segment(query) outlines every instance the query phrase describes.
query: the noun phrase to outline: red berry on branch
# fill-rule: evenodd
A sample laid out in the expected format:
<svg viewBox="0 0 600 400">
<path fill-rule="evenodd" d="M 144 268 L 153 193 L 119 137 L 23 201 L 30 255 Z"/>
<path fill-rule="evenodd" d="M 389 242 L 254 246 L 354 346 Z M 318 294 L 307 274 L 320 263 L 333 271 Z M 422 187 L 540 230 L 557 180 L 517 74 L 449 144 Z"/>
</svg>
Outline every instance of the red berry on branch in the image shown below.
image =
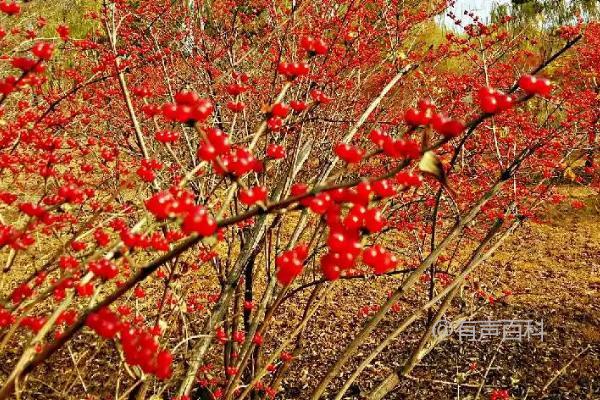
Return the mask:
<svg viewBox="0 0 600 400">
<path fill-rule="evenodd" d="M 451 138 L 459 136 L 465 129 L 465 127 L 463 123 L 459 121 L 455 120 L 450 120 L 443 123 L 438 131 L 438 133 L 442 134 L 443 136 Z"/>
<path fill-rule="evenodd" d="M 304 248 L 301 245 L 296 248 L 285 251 L 276 257 L 276 263 L 277 269 L 276 276 L 280 284 L 287 286 L 302 272 L 304 262 L 306 255 Z"/>
<path fill-rule="evenodd" d="M 157 132 L 156 131 L 155 136 L 156 140 L 162 143 L 171 143 L 175 142 L 179 139 L 180 135 L 179 132 L 168 130 L 162 130 Z"/>
<path fill-rule="evenodd" d="M 275 144 L 270 144 L 267 146 L 266 153 L 267 157 L 277 160 L 277 159 L 281 159 L 285 158 L 285 150 L 283 146 Z"/>
<path fill-rule="evenodd" d="M 55 46 L 51 43 L 43 42 L 38 42 L 33 46 L 32 51 L 32 53 L 37 57 L 42 60 L 49 60 L 52 56 L 53 51 Z"/>
<path fill-rule="evenodd" d="M 267 188 L 260 186 L 256 186 L 254 187 L 240 190 L 239 195 L 239 199 L 241 203 L 250 206 L 255 204 L 259 202 L 263 202 L 264 203 L 267 199 Z"/>
<path fill-rule="evenodd" d="M 370 233 L 375 233 L 381 231 L 386 224 L 386 222 L 379 209 L 373 208 L 367 211 L 365 215 L 365 226 Z"/>
<path fill-rule="evenodd" d="M 267 121 L 267 125 L 270 130 L 276 132 L 280 130 L 283 126 L 283 121 L 280 117 L 274 116 L 270 117 Z"/>
<path fill-rule="evenodd" d="M 514 103 L 514 100 L 512 96 L 503 94 L 500 94 L 500 95 L 496 97 L 499 112 L 500 111 L 504 111 L 509 109 L 513 107 Z"/>
<path fill-rule="evenodd" d="M 239 113 L 243 111 L 246 107 L 246 106 L 244 102 L 237 102 L 229 101 L 226 106 L 227 106 L 228 109 L 235 113 Z"/>
<path fill-rule="evenodd" d="M 410 126 L 416 127 L 419 126 L 423 124 L 422 112 L 414 108 L 411 108 L 405 111 L 404 117 L 405 123 Z"/>
<path fill-rule="evenodd" d="M 536 88 L 537 79 L 535 76 L 529 75 L 524 75 L 519 79 L 518 84 L 518 86 L 528 94 L 533 95 L 537 93 Z"/>
<path fill-rule="evenodd" d="M 377 146 L 381 148 L 387 143 L 392 141 L 392 138 L 386 133 L 379 129 L 374 129 L 370 131 L 369 136 L 369 140 Z"/>
<path fill-rule="evenodd" d="M 331 197 L 329 194 L 322 192 L 310 200 L 309 207 L 314 213 L 319 214 L 324 214 L 333 204 Z"/>
<path fill-rule="evenodd" d="M 495 89 L 488 87 L 484 87 L 479 90 L 477 95 L 479 104 L 481 108 L 485 113 L 490 114 L 495 114 L 498 110 L 497 92 Z"/>
<path fill-rule="evenodd" d="M 336 155 L 346 162 L 350 164 L 355 163 L 359 163 L 362 159 L 364 155 L 364 150 L 358 148 L 344 143 L 340 143 L 335 146 L 335 151 Z"/>
<path fill-rule="evenodd" d="M 552 90 L 552 86 L 551 82 L 547 79 L 543 78 L 537 79 L 537 82 L 535 83 L 534 88 L 537 94 L 541 96 L 546 97 L 550 95 Z"/>
<path fill-rule="evenodd" d="M 332 253 L 328 253 L 321 258 L 320 262 L 321 268 L 323 275 L 326 279 L 331 281 L 339 279 L 341 275 L 341 269 L 337 263 L 335 258 Z"/>
<path fill-rule="evenodd" d="M 284 103 L 277 103 L 272 106 L 271 111 L 271 115 L 275 117 L 284 118 L 286 118 L 290 111 L 290 106 Z"/>
<path fill-rule="evenodd" d="M 217 223 L 204 207 L 200 206 L 194 206 L 186 216 L 183 221 L 182 228 L 183 232 L 189 235 L 189 234 L 196 233 L 204 237 L 213 235 L 217 229 Z"/>
<path fill-rule="evenodd" d="M 397 266 L 398 262 L 396 256 L 390 253 L 379 245 L 375 245 L 368 248 L 363 252 L 363 259 L 364 263 L 374 269 L 375 274 L 383 274 L 393 269 Z"/>
<path fill-rule="evenodd" d="M 293 100 L 293 101 L 290 102 L 290 106 L 294 111 L 298 113 L 303 111 L 307 108 L 307 104 L 305 103 L 306 102 Z"/>
<path fill-rule="evenodd" d="M 199 158 L 205 161 L 212 161 L 216 159 L 218 155 L 217 150 L 212 144 L 205 142 L 201 142 L 198 148 L 197 154 Z"/>
<path fill-rule="evenodd" d="M 15 1 L 11 1 L 9 4 L 6 0 L 2 0 L 1 2 L 0 0 L 0 11 L 1 11 L 10 16 L 16 15 L 16 14 L 20 13 L 21 9 L 21 6 Z"/>
<path fill-rule="evenodd" d="M 385 180 L 380 180 L 373 183 L 372 186 L 377 196 L 384 198 L 393 196 L 397 194 L 397 192 L 390 180 L 384 179 Z"/>
<path fill-rule="evenodd" d="M 59 35 L 63 41 L 65 41 L 69 39 L 70 30 L 68 26 L 64 25 L 59 25 L 56 30 Z"/>
<path fill-rule="evenodd" d="M 229 139 L 229 135 L 221 130 L 213 127 L 214 128 L 209 128 L 206 132 L 206 137 L 209 143 L 214 147 L 216 151 L 219 155 L 224 153 L 228 151 L 231 147 Z"/>
</svg>

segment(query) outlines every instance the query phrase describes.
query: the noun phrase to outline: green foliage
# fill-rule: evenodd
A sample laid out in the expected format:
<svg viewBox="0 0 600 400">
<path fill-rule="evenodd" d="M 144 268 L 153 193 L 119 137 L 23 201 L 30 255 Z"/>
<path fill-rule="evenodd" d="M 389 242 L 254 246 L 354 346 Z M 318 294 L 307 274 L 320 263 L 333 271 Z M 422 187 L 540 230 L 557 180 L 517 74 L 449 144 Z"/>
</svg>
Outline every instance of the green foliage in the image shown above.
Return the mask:
<svg viewBox="0 0 600 400">
<path fill-rule="evenodd" d="M 75 39 L 80 39 L 85 37 L 98 28 L 97 23 L 85 18 L 85 14 L 91 11 L 99 11 L 102 3 L 98 0 L 56 0 L 44 2 L 42 1 L 35 1 L 25 4 L 24 11 L 24 18 L 20 20 L 22 24 L 33 24 L 40 17 L 47 19 L 47 24 L 41 33 L 45 37 L 51 37 L 56 36 L 56 27 L 62 24 L 68 25 L 70 29 L 70 36 Z"/>
<path fill-rule="evenodd" d="M 492 13 L 492 20 L 497 21 L 505 15 L 510 15 L 514 18 L 515 24 L 521 27 L 534 26 L 540 29 L 547 29 L 551 30 L 562 25 L 574 22 L 577 15 L 579 15 L 586 20 L 597 18 L 600 14 L 600 8 L 598 0 L 512 0 L 510 5 L 505 4 L 497 6 Z"/>
</svg>

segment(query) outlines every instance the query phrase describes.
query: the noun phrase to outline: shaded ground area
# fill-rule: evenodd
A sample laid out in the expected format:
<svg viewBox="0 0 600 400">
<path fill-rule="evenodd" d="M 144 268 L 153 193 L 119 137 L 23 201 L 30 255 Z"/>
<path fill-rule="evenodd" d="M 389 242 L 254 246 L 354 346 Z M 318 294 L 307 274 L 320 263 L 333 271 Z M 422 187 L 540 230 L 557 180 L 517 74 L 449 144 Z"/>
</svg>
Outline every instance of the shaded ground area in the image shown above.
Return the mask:
<svg viewBox="0 0 600 400">
<path fill-rule="evenodd" d="M 570 187 L 562 189 L 568 200 L 556 206 L 548 206 L 545 221 L 527 223 L 474 275 L 482 285 L 497 285 L 514 293 L 506 299 L 486 306 L 472 319 L 479 320 L 510 320 L 515 319 L 544 321 L 544 341 L 535 338 L 518 342 L 502 342 L 501 338 L 485 343 L 460 343 L 457 333 L 451 336 L 428 354 L 414 370 L 411 379 L 406 378 L 386 399 L 475 399 L 478 388 L 485 381 L 480 398 L 488 399 L 493 388 L 508 389 L 514 399 L 600 399 L 600 199 L 588 189 Z M 314 325 L 307 330 L 306 355 L 295 363 L 294 382 L 286 383 L 283 398 L 307 398 L 316 379 L 323 376 L 327 368 L 352 337 L 365 317 L 359 311 L 366 304 L 379 304 L 398 280 L 382 280 L 369 283 L 346 282 L 335 290 L 329 304 L 323 307 Z M 346 399 L 361 399 L 394 368 L 401 367 L 420 337 L 424 325 L 420 323 L 413 326 L 367 369 L 347 394 Z M 373 335 L 370 341 L 352 362 L 356 366 L 372 346 L 380 341 L 406 314 L 401 311 L 393 316 L 387 325 Z M 586 207 L 578 209 L 571 206 L 572 200 L 581 200 Z M 335 394 L 343 381 L 339 378 L 332 386 L 331 394 Z M 347 369 L 344 378 L 352 372 Z"/>
</svg>

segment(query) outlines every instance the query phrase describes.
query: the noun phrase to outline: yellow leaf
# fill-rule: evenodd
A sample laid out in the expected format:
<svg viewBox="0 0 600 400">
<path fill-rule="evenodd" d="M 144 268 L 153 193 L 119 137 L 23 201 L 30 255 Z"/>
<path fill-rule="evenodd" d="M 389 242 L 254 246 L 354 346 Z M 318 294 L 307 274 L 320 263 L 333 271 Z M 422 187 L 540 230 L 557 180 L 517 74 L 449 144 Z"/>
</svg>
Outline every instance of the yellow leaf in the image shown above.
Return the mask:
<svg viewBox="0 0 600 400">
<path fill-rule="evenodd" d="M 428 173 L 432 175 L 441 180 L 444 176 L 444 171 L 441 163 L 437 157 L 433 152 L 429 151 L 424 154 L 419 163 L 419 169 L 423 172 Z"/>
<path fill-rule="evenodd" d="M 575 181 L 577 178 L 576 174 L 573 171 L 570 167 L 567 167 L 564 171 L 564 177 L 572 181 Z"/>
</svg>

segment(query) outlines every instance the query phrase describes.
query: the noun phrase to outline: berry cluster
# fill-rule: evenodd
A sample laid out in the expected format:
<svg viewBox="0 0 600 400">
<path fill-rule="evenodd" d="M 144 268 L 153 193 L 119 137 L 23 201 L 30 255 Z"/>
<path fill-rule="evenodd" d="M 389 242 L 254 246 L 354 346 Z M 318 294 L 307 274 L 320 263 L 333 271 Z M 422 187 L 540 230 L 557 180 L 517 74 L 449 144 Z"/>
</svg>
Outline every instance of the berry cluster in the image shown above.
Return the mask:
<svg viewBox="0 0 600 400">
<path fill-rule="evenodd" d="M 162 191 L 155 194 L 145 202 L 146 208 L 159 220 L 178 217 L 183 217 L 182 229 L 184 233 L 189 234 L 196 233 L 202 236 L 211 236 L 216 232 L 217 224 L 215 220 L 203 206 L 195 204 L 194 196 L 191 192 L 174 188 L 172 188 L 168 191 Z"/>
<path fill-rule="evenodd" d="M 154 216 L 157 220 L 163 220 L 186 214 L 195 206 L 194 194 L 189 191 L 179 189 L 175 187 L 171 187 L 169 190 L 158 192 L 145 201 L 145 206 Z"/>
<path fill-rule="evenodd" d="M 497 389 L 493 390 L 490 396 L 490 400 L 508 400 L 510 397 L 508 390 L 502 389 Z"/>
<path fill-rule="evenodd" d="M 375 245 L 368 248 L 363 251 L 363 260 L 365 264 L 373 268 L 375 274 L 383 274 L 389 271 L 394 269 L 398 264 L 398 260 L 396 256 L 385 249 L 379 245 Z"/>
<path fill-rule="evenodd" d="M 483 87 L 478 91 L 477 96 L 479 105 L 484 113 L 489 114 L 493 114 L 510 109 L 514 104 L 514 100 L 511 95 L 507 95 L 498 90 L 488 87 Z"/>
<path fill-rule="evenodd" d="M 136 87 L 132 89 L 132 93 L 136 96 L 140 98 L 147 98 L 151 96 L 152 95 L 152 91 L 146 86 L 141 86 L 143 87 Z"/>
<path fill-rule="evenodd" d="M 214 218 L 210 214 L 205 207 L 198 205 L 193 207 L 192 207 L 183 220 L 182 227 L 182 231 L 188 235 L 196 233 L 201 236 L 211 236 L 217 231 L 217 224 Z"/>
<path fill-rule="evenodd" d="M 78 204 L 82 203 L 85 197 L 84 191 L 73 183 L 72 183 L 61 186 L 58 191 L 58 194 L 65 202 L 74 204 Z"/>
<path fill-rule="evenodd" d="M 289 285 L 303 270 L 303 265 L 308 255 L 308 247 L 305 245 L 299 245 L 294 248 L 284 252 L 277 256 L 276 261 L 277 270 L 276 275 L 277 278 L 280 283 L 285 286 Z"/>
<path fill-rule="evenodd" d="M 405 112 L 404 119 L 407 124 L 412 127 L 425 126 L 429 125 L 438 133 L 446 137 L 455 137 L 459 135 L 464 131 L 465 127 L 463 123 L 457 120 L 447 118 L 443 113 L 435 112 L 436 106 L 427 100 L 422 100 L 418 102 L 418 107 L 409 109 Z"/>
<path fill-rule="evenodd" d="M 310 72 L 310 68 L 307 62 L 295 62 L 291 63 L 285 62 L 281 62 L 277 68 L 277 72 L 282 75 L 286 76 L 288 79 L 292 80 L 298 77 L 305 76 Z"/>
<path fill-rule="evenodd" d="M 20 13 L 21 9 L 21 6 L 15 1 L 7 2 L 6 0 L 2 0 L 1 2 L 0 0 L 0 11 L 10 16 L 16 15 L 16 14 Z"/>
<path fill-rule="evenodd" d="M 106 280 L 110 280 L 116 277 L 119 273 L 119 269 L 116 264 L 106 259 L 101 259 L 101 260 L 90 262 L 88 266 L 89 270 L 95 275 L 101 278 Z"/>
<path fill-rule="evenodd" d="M 363 251 L 361 236 L 365 234 L 381 232 L 387 223 L 380 210 L 376 207 L 369 208 L 372 197 L 385 198 L 397 194 L 397 190 L 391 180 L 382 180 L 371 183 L 364 181 L 352 188 L 342 188 L 319 193 L 314 196 L 307 196 L 308 185 L 300 183 L 294 184 L 291 189 L 292 196 L 302 197 L 299 201 L 301 205 L 307 207 L 313 212 L 323 216 L 329 228 L 329 233 L 327 239 L 328 252 L 322 257 L 320 262 L 323 275 L 329 280 L 338 279 L 344 271 L 350 271 L 355 267 L 361 253 L 365 264 L 373 269 L 376 274 L 382 274 L 394 269 L 399 262 L 396 257 L 378 245 L 369 248 Z M 411 173 L 401 172 L 396 177 L 396 182 L 405 189 L 411 186 L 417 186 L 421 184 L 421 178 Z M 286 282 L 291 282 L 295 276 L 301 272 L 301 268 L 290 268 L 293 273 L 286 274 Z M 342 214 L 343 206 L 347 202 L 349 206 L 347 213 Z"/>
<path fill-rule="evenodd" d="M 150 159 L 150 160 L 144 158 L 141 162 L 141 166 L 136 170 L 136 174 L 145 182 L 152 182 L 156 177 L 156 171 L 160 171 L 163 167 L 162 163 L 156 160 Z"/>
<path fill-rule="evenodd" d="M 286 153 L 285 152 L 285 148 L 281 145 L 279 145 L 272 143 L 267 146 L 266 153 L 267 157 L 276 160 L 285 158 Z"/>
<path fill-rule="evenodd" d="M 301 48 L 309 53 L 310 56 L 317 55 L 323 55 L 327 53 L 328 47 L 325 41 L 321 38 L 315 38 L 311 36 L 305 36 L 301 38 L 299 43 Z"/>
<path fill-rule="evenodd" d="M 379 129 L 373 129 L 369 134 L 369 139 L 388 156 L 397 159 L 416 159 L 420 157 L 421 153 L 421 146 L 417 141 L 410 139 L 395 139 L 385 132 Z"/>
<path fill-rule="evenodd" d="M 155 336 L 156 330 L 149 331 L 139 328 L 133 328 L 127 323 L 122 322 L 117 314 L 106 308 L 102 308 L 98 312 L 90 314 L 85 323 L 100 336 L 106 339 L 115 339 L 119 334 L 126 362 L 130 365 L 135 366 L 139 366 L 145 373 L 154 375 L 159 379 L 169 379 L 172 373 L 171 367 L 173 358 L 170 352 L 160 348 Z"/>
<path fill-rule="evenodd" d="M 203 122 L 213 113 L 213 105 L 211 101 L 206 99 L 201 98 L 195 93 L 188 91 L 183 91 L 175 94 L 175 103 L 165 103 L 162 108 L 162 113 L 165 119 L 172 121 L 192 124 L 196 122 Z"/>
<path fill-rule="evenodd" d="M 172 374 L 172 365 L 173 357 L 169 351 L 160 348 L 155 336 L 150 332 L 140 329 L 127 328 L 125 325 L 120 332 L 122 344 L 126 362 L 130 365 L 138 366 L 146 373 L 151 374 L 162 380 L 170 378 Z"/>
<path fill-rule="evenodd" d="M 45 324 L 47 320 L 47 318 L 43 316 L 25 316 L 19 323 L 19 325 L 28 329 L 32 331 L 33 332 L 39 332 Z"/>
<path fill-rule="evenodd" d="M 205 161 L 214 161 L 218 156 L 222 155 L 230 150 L 230 143 L 228 134 L 217 128 L 209 128 L 205 134 L 206 140 L 201 143 L 198 148 L 198 156 Z"/>
<path fill-rule="evenodd" d="M 11 294 L 11 300 L 14 304 L 18 304 L 19 303 L 25 299 L 31 297 L 33 294 L 33 289 L 26 283 L 22 283 L 15 288 Z"/>
<path fill-rule="evenodd" d="M 268 113 L 267 126 L 270 130 L 276 132 L 280 130 L 283 126 L 284 119 L 288 116 L 291 110 L 291 106 L 284 103 L 275 103 L 271 108 L 270 112 Z"/>
<path fill-rule="evenodd" d="M 250 188 L 240 190 L 238 197 L 241 203 L 250 206 L 255 204 L 259 202 L 266 202 L 268 193 L 266 188 L 262 186 L 255 186 Z"/>
<path fill-rule="evenodd" d="M 32 48 L 32 53 L 38 58 L 42 60 L 47 60 L 51 59 L 54 50 L 54 46 L 52 43 L 42 42 L 37 42 Z"/>
<path fill-rule="evenodd" d="M 548 79 L 542 78 L 538 78 L 534 76 L 530 75 L 523 75 L 518 82 L 519 87 L 523 90 L 529 95 L 539 95 L 545 97 L 549 96 L 552 91 L 552 83 Z"/>
<path fill-rule="evenodd" d="M 15 317 L 11 314 L 12 313 L 4 308 L 0 308 L 0 329 L 3 328 L 10 326 L 15 321 Z"/>
<path fill-rule="evenodd" d="M 328 213 L 327 218 L 327 223 L 330 229 L 327 244 L 329 251 L 321 260 L 321 268 L 326 279 L 333 280 L 338 279 L 343 271 L 350 270 L 354 268 L 362 251 L 361 233 L 374 233 L 382 230 L 386 223 L 379 209 L 375 208 L 368 209 L 364 204 L 354 203 L 344 218 Z M 384 251 L 374 254 L 369 253 L 370 249 L 363 252 L 363 260 L 365 264 L 373 268 L 376 273 L 384 273 L 395 267 L 397 263 L 395 257 Z"/>
<path fill-rule="evenodd" d="M 132 250 L 136 248 L 143 249 L 153 249 L 159 251 L 165 251 L 169 250 L 169 242 L 162 232 L 155 232 L 150 235 L 146 235 L 141 233 L 134 233 L 128 229 L 122 229 L 119 233 L 120 238 L 125 246 Z"/>
<path fill-rule="evenodd" d="M 213 166 L 216 173 L 222 175 L 231 174 L 237 177 L 240 177 L 252 171 L 259 173 L 263 171 L 263 163 L 252 154 L 250 150 L 242 147 L 234 147 L 220 158 L 220 163 L 214 163 Z"/>
<path fill-rule="evenodd" d="M 160 130 L 155 133 L 155 139 L 160 142 L 163 143 L 173 143 L 179 140 L 180 137 L 180 133 L 172 130 Z"/>
<path fill-rule="evenodd" d="M 336 155 L 341 159 L 350 164 L 355 163 L 359 163 L 362 159 L 365 153 L 363 149 L 343 143 L 340 143 L 336 145 L 334 150 Z"/>
</svg>

